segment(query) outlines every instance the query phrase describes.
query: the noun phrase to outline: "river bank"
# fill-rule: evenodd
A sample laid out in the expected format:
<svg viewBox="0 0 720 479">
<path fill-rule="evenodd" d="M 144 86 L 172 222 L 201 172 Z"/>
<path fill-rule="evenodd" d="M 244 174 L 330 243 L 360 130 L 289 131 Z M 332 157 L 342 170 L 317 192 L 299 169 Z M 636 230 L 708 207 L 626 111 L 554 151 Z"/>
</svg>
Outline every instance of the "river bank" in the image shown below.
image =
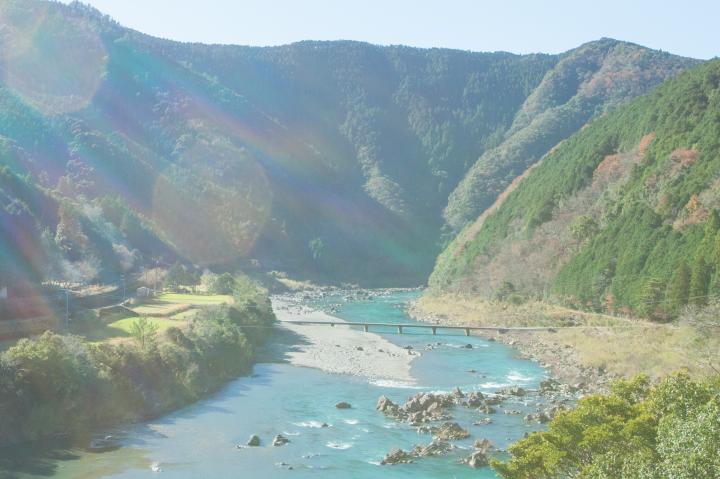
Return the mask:
<svg viewBox="0 0 720 479">
<path fill-rule="evenodd" d="M 425 294 L 410 305 L 409 314 L 417 320 L 431 323 L 448 325 L 467 324 L 508 327 L 519 326 L 538 326 L 556 328 L 553 332 L 521 332 L 509 331 L 503 334 L 492 332 L 478 334 L 483 337 L 504 343 L 516 349 L 522 357 L 536 361 L 548 371 L 554 379 L 577 388 L 582 393 L 606 392 L 611 382 L 619 378 L 631 378 L 642 373 L 656 381 L 675 371 L 681 370 L 699 378 L 708 374 L 706 352 L 698 347 L 699 331 L 687 325 L 658 324 L 636 319 L 622 318 L 579 311 L 539 302 L 513 305 L 455 294 Z"/>
<path fill-rule="evenodd" d="M 365 333 L 345 326 L 329 327 L 321 325 L 303 325 L 283 323 L 283 321 L 316 321 L 342 323 L 343 320 L 318 310 L 313 309 L 302 303 L 299 297 L 291 295 L 282 295 L 271 297 L 274 312 L 279 321 L 278 329 L 288 331 L 298 336 L 300 341 L 285 353 L 286 359 L 293 365 L 313 368 L 335 374 L 346 374 L 365 378 L 372 382 L 383 381 L 392 381 L 411 386 L 414 381 L 410 373 L 412 360 L 421 353 L 405 349 L 373 333 Z"/>
<path fill-rule="evenodd" d="M 472 333 L 489 340 L 497 341 L 514 348 L 520 357 L 534 361 L 547 370 L 552 378 L 561 383 L 570 386 L 581 395 L 606 391 L 608 386 L 618 376 L 601 368 L 596 368 L 583 362 L 576 348 L 558 339 L 558 332 L 536 331 L 508 331 L 503 333 L 491 331 L 476 331 Z M 485 326 L 513 327 L 522 326 L 548 326 L 577 325 L 581 323 L 594 324 L 599 318 L 588 321 L 580 316 L 566 315 L 563 319 L 552 317 L 539 308 L 530 308 L 522 311 L 509 305 L 492 305 L 488 302 L 484 302 L 460 298 L 455 295 L 442 295 L 438 296 L 423 296 L 409 305 L 408 314 L 416 320 L 433 324 L 450 325 L 471 324 Z"/>
<path fill-rule="evenodd" d="M 236 291 L 234 304 L 199 310 L 187 327 L 171 326 L 160 332 L 137 323 L 136 328 L 145 328 L 142 335 L 138 334 L 125 341 L 108 341 L 94 342 L 80 336 L 47 332 L 38 337 L 22 339 L 0 354 L 0 432 L 0 447 L 60 437 L 70 443 L 86 443 L 86 437 L 99 428 L 129 423 L 159 416 L 197 401 L 217 391 L 229 381 L 250 372 L 256 360 L 255 352 L 269 337 L 275 318 L 265 291 L 254 287 L 245 291 Z"/>
</svg>

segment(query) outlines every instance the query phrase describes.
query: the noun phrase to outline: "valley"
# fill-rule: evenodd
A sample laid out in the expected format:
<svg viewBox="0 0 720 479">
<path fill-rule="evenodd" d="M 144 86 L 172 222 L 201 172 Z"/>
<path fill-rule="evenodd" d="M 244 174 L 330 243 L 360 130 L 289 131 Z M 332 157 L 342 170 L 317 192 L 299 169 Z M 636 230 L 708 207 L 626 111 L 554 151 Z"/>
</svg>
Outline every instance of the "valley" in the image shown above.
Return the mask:
<svg viewBox="0 0 720 479">
<path fill-rule="evenodd" d="M 501 21 L 492 19 L 505 6 L 444 6 L 422 24 L 423 36 L 445 33 L 466 22 L 462 12 L 476 12 L 469 37 L 481 37 L 503 25 L 502 41 L 526 43 L 514 52 L 410 46 L 387 40 L 372 43 L 334 34 L 248 45 L 188 41 L 144 33 L 109 16 L 88 1 L 0 0 L 0 479 L 194 477 L 475 477 L 505 479 L 717 479 L 720 468 L 720 59 L 672 54 L 657 47 L 697 33 L 654 4 L 627 28 L 637 6 L 582 6 L 572 15 L 555 5 L 526 5 Z M 230 29 L 215 15 L 240 9 L 235 3 L 177 0 L 177 10 L 149 20 L 173 29 L 192 11 L 191 33 L 252 34 L 262 2 L 247 2 Z M 281 22 L 298 5 L 288 4 L 263 34 L 313 26 L 319 33 L 346 20 L 309 2 L 290 26 Z M 635 43 L 586 32 L 622 32 L 632 40 L 664 23 L 663 42 Z M 417 4 L 395 19 L 393 31 L 419 27 L 408 19 L 429 14 Z M 384 24 L 393 3 L 371 22 L 376 35 Z M 701 25 L 712 8 L 705 4 L 691 23 Z M 583 34 L 571 37 L 565 14 Z"/>
</svg>

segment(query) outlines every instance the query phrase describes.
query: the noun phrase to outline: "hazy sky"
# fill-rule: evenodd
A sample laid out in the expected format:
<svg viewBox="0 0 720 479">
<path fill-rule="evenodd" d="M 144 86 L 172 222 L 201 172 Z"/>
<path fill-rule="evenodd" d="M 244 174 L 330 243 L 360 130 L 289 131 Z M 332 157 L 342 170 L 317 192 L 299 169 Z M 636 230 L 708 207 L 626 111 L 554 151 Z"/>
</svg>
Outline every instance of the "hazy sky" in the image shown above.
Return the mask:
<svg viewBox="0 0 720 479">
<path fill-rule="evenodd" d="M 254 45 L 278 45 L 307 39 L 322 40 L 351 39 L 380 44 L 402 44 L 423 47 L 444 47 L 478 51 L 543 52 L 554 53 L 567 50 L 585 42 L 603 37 L 612 37 L 679 54 L 704 59 L 720 55 L 720 0 L 474 0 L 353 0 L 85 0 L 124 25 L 152 35 L 184 41 Z"/>
</svg>

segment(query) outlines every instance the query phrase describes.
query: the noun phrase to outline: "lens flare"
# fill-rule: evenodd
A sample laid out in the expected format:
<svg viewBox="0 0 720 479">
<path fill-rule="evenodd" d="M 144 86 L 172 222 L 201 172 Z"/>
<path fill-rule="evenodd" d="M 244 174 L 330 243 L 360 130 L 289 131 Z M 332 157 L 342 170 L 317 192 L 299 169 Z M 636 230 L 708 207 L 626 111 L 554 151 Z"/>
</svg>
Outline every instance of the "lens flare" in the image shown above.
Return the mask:
<svg viewBox="0 0 720 479">
<path fill-rule="evenodd" d="M 52 4 L 39 5 L 29 1 L 29 7 L 19 2 L 8 2 L 0 6 L 1 43 L 0 60 L 2 78 L 5 84 L 26 103 L 46 114 L 53 115 L 77 111 L 87 106 L 93 98 L 103 79 L 106 70 L 107 56 L 103 43 L 95 29 L 87 19 L 61 15 Z"/>
<path fill-rule="evenodd" d="M 272 200 L 266 176 L 261 166 L 244 150 L 221 138 L 210 140 L 198 139 L 180 155 L 178 162 L 184 168 L 172 169 L 157 178 L 153 196 L 152 217 L 168 237 L 172 239 L 178 253 L 195 264 L 204 265 L 218 264 L 245 256 L 251 251 L 269 216 Z"/>
</svg>

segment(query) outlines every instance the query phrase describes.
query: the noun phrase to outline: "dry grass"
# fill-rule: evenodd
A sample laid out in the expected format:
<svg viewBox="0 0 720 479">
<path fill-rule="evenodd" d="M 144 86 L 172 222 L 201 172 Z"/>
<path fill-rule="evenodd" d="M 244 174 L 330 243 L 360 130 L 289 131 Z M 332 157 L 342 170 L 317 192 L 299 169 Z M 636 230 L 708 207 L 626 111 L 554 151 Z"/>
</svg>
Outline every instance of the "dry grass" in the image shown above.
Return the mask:
<svg viewBox="0 0 720 479">
<path fill-rule="evenodd" d="M 156 317 L 162 317 L 177 316 L 189 311 L 193 310 L 195 306 L 207 306 L 225 304 L 232 304 L 233 300 L 232 296 L 226 295 L 199 295 L 171 293 L 161 294 L 161 295 L 131 309 L 140 315 Z"/>
<path fill-rule="evenodd" d="M 675 371 L 684 370 L 694 376 L 702 376 L 712 373 L 709 363 L 710 358 L 720 350 L 720 337 L 705 338 L 694 328 L 687 326 L 658 325 L 639 329 L 618 329 L 560 330 L 555 339 L 559 344 L 572 346 L 579 361 L 583 366 L 600 367 L 609 372 L 625 377 L 631 377 L 641 373 L 646 374 L 655 380 Z"/>
<path fill-rule="evenodd" d="M 560 306 L 539 302 L 529 302 L 518 305 L 513 305 L 497 301 L 484 300 L 456 293 L 437 295 L 424 295 L 418 300 L 416 307 L 424 313 L 439 317 L 458 324 L 470 323 L 483 326 L 523 327 L 540 326 L 544 327 L 583 326 L 634 326 L 647 323 L 600 314 L 584 312 L 574 310 Z"/>
<path fill-rule="evenodd" d="M 655 380 L 675 371 L 684 370 L 695 376 L 703 376 L 713 372 L 712 366 L 717 368 L 720 363 L 720 334 L 709 334 L 689 325 L 656 324 L 641 320 L 617 318 L 606 315 L 576 311 L 559 306 L 536 302 L 519 305 L 511 305 L 454 294 L 422 296 L 414 306 L 414 310 L 421 315 L 429 315 L 439 318 L 448 323 L 511 327 L 526 326 L 552 326 L 558 328 L 556 333 L 520 333 L 513 335 L 520 350 L 528 346 L 545 351 L 544 360 L 552 364 L 555 351 L 568 351 L 574 363 L 584 367 L 599 368 L 618 376 L 631 377 L 643 372 Z"/>
</svg>

